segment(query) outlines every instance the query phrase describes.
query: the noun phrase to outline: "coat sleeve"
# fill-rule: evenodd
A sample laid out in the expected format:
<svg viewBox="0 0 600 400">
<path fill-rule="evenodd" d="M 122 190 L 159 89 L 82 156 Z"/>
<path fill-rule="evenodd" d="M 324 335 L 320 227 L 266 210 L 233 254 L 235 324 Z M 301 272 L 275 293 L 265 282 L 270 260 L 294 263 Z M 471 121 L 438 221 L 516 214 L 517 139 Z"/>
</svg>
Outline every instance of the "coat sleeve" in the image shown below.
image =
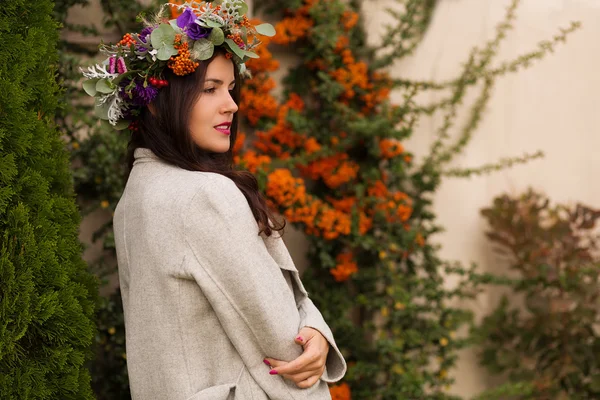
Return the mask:
<svg viewBox="0 0 600 400">
<path fill-rule="evenodd" d="M 298 305 L 298 309 L 301 317 L 300 327 L 309 327 L 317 330 L 326 338 L 330 345 L 330 350 L 327 358 L 325 371 L 321 378 L 323 381 L 331 383 L 339 381 L 346 374 L 346 363 L 334 340 L 331 330 L 325 321 L 320 312 L 307 295 Z"/>
<path fill-rule="evenodd" d="M 264 357 L 271 357 L 290 362 L 302 354 L 302 348 L 294 343 L 300 317 L 290 290 L 278 265 L 270 256 L 258 231 L 257 224 L 245 198 L 232 181 L 224 177 L 207 175 L 205 184 L 197 190 L 182 215 L 183 239 L 187 244 L 191 258 L 186 264 L 184 274 L 195 280 L 210 303 L 224 330 L 247 366 L 257 363 L 261 365 Z M 258 348 L 261 354 L 251 351 Z"/>
<path fill-rule="evenodd" d="M 264 356 L 290 361 L 302 354 L 302 348 L 293 342 L 300 326 L 308 326 L 319 330 L 331 345 L 325 373 L 321 379 L 328 382 L 340 379 L 346 371 L 346 364 L 335 344 L 331 331 L 314 305 L 308 298 L 296 271 L 295 275 L 301 294 L 296 290 L 292 293 L 279 265 L 271 255 L 258 231 L 257 224 L 245 198 L 232 181 L 224 177 L 213 177 L 194 195 L 182 216 L 184 230 L 183 235 L 194 259 L 189 264 L 189 275 L 196 281 L 211 304 L 225 331 L 247 365 L 261 363 Z M 256 359 L 248 349 L 254 347 L 262 350 L 261 358 Z"/>
<path fill-rule="evenodd" d="M 318 309 L 313 303 L 303 285 L 298 272 L 282 239 L 278 233 L 274 232 L 272 236 L 264 239 L 269 252 L 279 265 L 283 267 L 289 275 L 300 319 L 298 330 L 304 327 L 309 327 L 317 330 L 326 338 L 330 345 L 330 349 L 326 363 L 326 369 L 321 379 L 326 382 L 335 382 L 341 379 L 345 375 L 347 367 L 344 359 L 336 344 L 331 330 Z"/>
</svg>

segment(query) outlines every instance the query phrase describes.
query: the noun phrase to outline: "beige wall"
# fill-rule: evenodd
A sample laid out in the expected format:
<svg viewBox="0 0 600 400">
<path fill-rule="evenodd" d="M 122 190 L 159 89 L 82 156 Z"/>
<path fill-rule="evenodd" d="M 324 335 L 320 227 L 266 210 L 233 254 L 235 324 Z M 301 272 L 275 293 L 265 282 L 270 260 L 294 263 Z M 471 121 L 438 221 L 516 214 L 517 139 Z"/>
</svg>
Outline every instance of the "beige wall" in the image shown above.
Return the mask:
<svg viewBox="0 0 600 400">
<path fill-rule="evenodd" d="M 584 28 L 572 35 L 568 43 L 530 69 L 501 79 L 496 87 L 484 118 L 471 144 L 456 162 L 456 166 L 476 166 L 510 156 L 542 150 L 547 154 L 544 159 L 485 177 L 466 179 L 448 179 L 437 193 L 435 207 L 440 223 L 448 230 L 436 238 L 442 246 L 442 256 L 447 259 L 478 263 L 483 269 L 494 270 L 501 268 L 492 255 L 484 236 L 485 224 L 478 211 L 488 205 L 493 197 L 504 192 L 518 194 L 530 186 L 543 191 L 556 201 L 567 202 L 581 201 L 600 208 L 600 184 L 596 184 L 596 175 L 600 170 L 600 157 L 596 157 L 600 144 L 600 115 L 597 98 L 600 85 L 600 0 L 522 0 L 515 27 L 502 45 L 498 60 L 511 59 L 534 48 L 538 41 L 548 39 L 572 20 L 581 20 Z M 396 64 L 390 71 L 395 77 L 442 80 L 456 76 L 469 50 L 494 34 L 494 27 L 502 18 L 509 0 L 440 0 L 431 25 L 423 41 L 413 56 Z M 466 398 L 486 388 L 491 381 L 477 365 L 473 351 L 462 354 L 458 369 L 454 372 L 457 382 L 451 391 Z M 390 20 L 384 8 L 395 5 L 395 0 L 365 0 L 364 8 L 370 43 L 376 43 L 383 32 L 383 24 Z M 423 119 L 406 147 L 418 156 L 426 153 L 441 122 L 441 115 Z M 305 266 L 303 255 L 306 245 L 300 233 L 289 231 L 286 240 L 294 258 L 300 266 Z M 496 303 L 499 294 L 490 292 L 471 305 L 480 317 Z M 89 9 L 77 11 L 77 18 L 91 18 L 100 21 L 99 7 L 95 6 Z M 275 54 L 284 66 L 294 62 L 294 56 L 277 50 Z M 94 220 L 90 219 L 82 225 L 82 240 L 88 239 Z M 440 95 L 432 93 L 421 97 L 427 101 L 435 101 Z M 116 40 L 108 33 L 104 40 Z M 459 116 L 464 118 L 466 106 Z M 283 70 L 275 76 L 282 77 Z"/>
<path fill-rule="evenodd" d="M 502 78 L 497 84 L 483 120 L 472 142 L 453 165 L 474 167 L 503 158 L 541 150 L 547 155 L 544 159 L 488 176 L 469 179 L 447 179 L 435 197 L 435 208 L 439 223 L 448 230 L 436 238 L 442 246 L 442 258 L 468 263 L 473 262 L 490 271 L 502 268 L 492 254 L 484 236 L 485 224 L 478 211 L 489 204 L 493 197 L 504 192 L 516 194 L 531 186 L 548 194 L 553 200 L 570 203 L 580 201 L 600 208 L 600 185 L 596 179 L 600 171 L 600 111 L 597 95 L 600 91 L 600 0 L 522 0 L 515 26 L 501 47 L 498 60 L 511 59 L 535 48 L 537 41 L 549 39 L 558 32 L 557 27 L 567 27 L 572 20 L 580 20 L 583 25 L 581 30 L 573 34 L 566 44 L 528 70 Z M 390 71 L 396 77 L 432 80 L 445 80 L 456 76 L 470 49 L 493 36 L 496 24 L 502 20 L 508 0 L 440 0 L 431 25 L 423 41 L 413 56 L 395 65 Z M 473 352 L 464 352 L 454 374 L 457 380 L 452 392 L 467 397 L 484 389 L 489 382 L 477 364 Z M 420 156 L 426 153 L 441 122 L 441 115 L 422 120 L 406 147 Z M 387 20 L 385 6 L 394 6 L 394 1 L 365 1 L 366 25 L 370 33 L 369 42 L 376 43 L 382 32 L 382 22 Z M 473 306 L 479 317 L 496 304 L 498 296 L 494 291 L 483 295 Z M 439 94 L 424 95 L 427 101 L 439 100 Z M 458 117 L 464 119 L 466 106 Z"/>
</svg>

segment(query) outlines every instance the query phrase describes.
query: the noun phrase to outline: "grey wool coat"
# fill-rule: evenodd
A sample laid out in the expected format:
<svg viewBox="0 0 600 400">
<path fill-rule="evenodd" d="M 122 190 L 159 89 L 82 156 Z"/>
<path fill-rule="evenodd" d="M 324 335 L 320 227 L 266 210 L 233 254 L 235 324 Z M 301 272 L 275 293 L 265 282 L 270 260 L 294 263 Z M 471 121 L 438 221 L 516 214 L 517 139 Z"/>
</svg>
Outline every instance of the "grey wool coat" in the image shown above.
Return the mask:
<svg viewBox="0 0 600 400">
<path fill-rule="evenodd" d="M 270 237 L 258 234 L 258 227 L 246 199 L 231 180 L 219 174 L 190 171 L 163 162 L 148 149 L 139 148 L 134 151 L 135 160 L 133 168 L 114 215 L 114 228 L 125 319 L 127 362 L 132 398 L 136 400 L 275 400 L 331 399 L 327 383 L 341 379 L 346 372 L 346 364 L 336 345 L 330 329 L 305 291 L 293 262 L 281 238 L 275 233 Z M 266 357 L 290 361 L 302 354 L 302 348 L 293 341 L 299 329 L 306 326 L 319 330 L 330 344 L 325 373 L 313 387 L 304 390 L 278 375 L 270 375 L 268 367 L 262 361 Z"/>
</svg>

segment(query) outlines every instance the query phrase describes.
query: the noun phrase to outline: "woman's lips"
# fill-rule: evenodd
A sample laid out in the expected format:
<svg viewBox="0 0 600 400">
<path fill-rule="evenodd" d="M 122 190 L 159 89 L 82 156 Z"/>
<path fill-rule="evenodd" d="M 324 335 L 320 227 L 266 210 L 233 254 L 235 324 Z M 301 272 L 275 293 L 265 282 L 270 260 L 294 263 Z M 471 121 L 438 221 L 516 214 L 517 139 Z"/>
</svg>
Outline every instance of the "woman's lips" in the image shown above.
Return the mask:
<svg viewBox="0 0 600 400">
<path fill-rule="evenodd" d="M 229 135 L 231 134 L 230 129 L 230 125 L 226 124 L 222 124 L 224 125 L 219 125 L 214 127 L 214 129 L 225 135 Z"/>
</svg>

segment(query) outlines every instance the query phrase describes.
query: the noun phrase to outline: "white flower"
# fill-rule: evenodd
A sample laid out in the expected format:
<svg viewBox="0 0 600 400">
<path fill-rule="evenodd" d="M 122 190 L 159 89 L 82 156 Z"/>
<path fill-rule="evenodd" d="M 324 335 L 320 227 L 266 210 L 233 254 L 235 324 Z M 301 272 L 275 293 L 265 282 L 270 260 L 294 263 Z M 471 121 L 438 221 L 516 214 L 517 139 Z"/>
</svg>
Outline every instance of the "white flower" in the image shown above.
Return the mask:
<svg viewBox="0 0 600 400">
<path fill-rule="evenodd" d="M 155 61 L 156 61 L 157 57 L 156 59 L 156 55 L 158 52 L 157 48 L 152 50 L 148 52 L 151 56 L 152 54 L 152 60 Z"/>
</svg>

